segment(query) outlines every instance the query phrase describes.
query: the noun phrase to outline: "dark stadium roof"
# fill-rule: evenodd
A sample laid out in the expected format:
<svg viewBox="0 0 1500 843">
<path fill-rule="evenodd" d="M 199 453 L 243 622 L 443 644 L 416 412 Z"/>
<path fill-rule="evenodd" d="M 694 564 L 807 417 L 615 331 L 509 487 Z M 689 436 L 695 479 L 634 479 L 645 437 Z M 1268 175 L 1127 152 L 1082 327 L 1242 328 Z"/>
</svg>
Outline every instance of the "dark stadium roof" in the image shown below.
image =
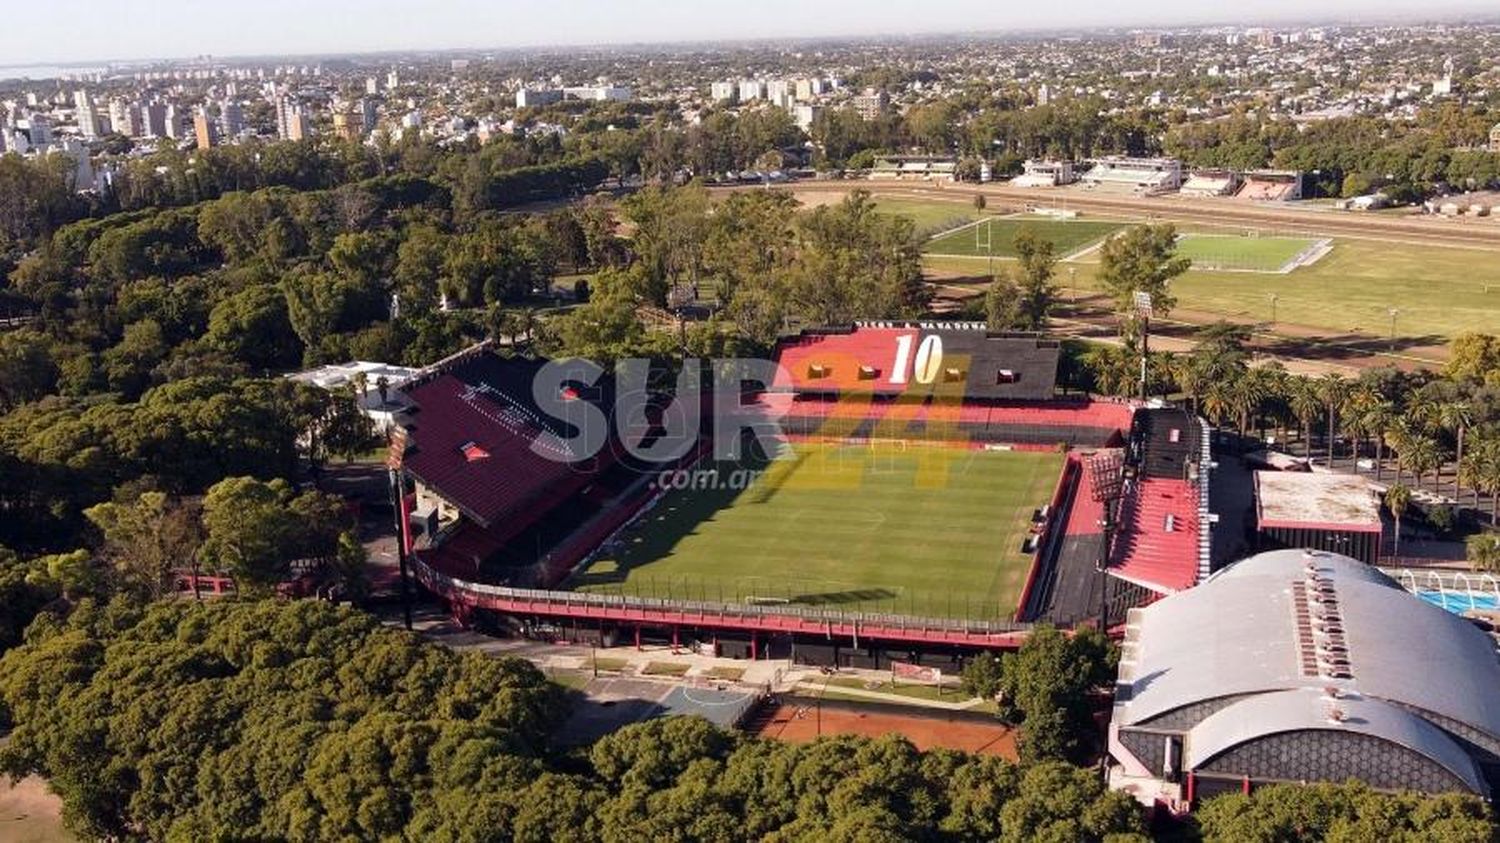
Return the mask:
<svg viewBox="0 0 1500 843">
<path fill-rule="evenodd" d="M 484 349 L 476 349 L 430 369 L 402 390 L 413 404 L 407 416 L 407 445 L 401 467 L 479 523 L 484 525 L 548 492 L 559 482 L 578 479 L 580 464 L 592 466 L 589 454 L 578 454 L 540 437 L 547 432 L 566 439 L 579 429 L 543 413 L 533 396 L 533 378 L 546 361 L 500 357 Z M 570 398 L 608 410 L 612 402 L 612 380 L 605 375 L 593 389 L 582 383 L 583 369 L 578 370 L 579 381 L 569 383 Z"/>
<path fill-rule="evenodd" d="M 1044 401 L 1053 398 L 1060 350 L 1058 342 L 1036 336 L 987 332 L 982 324 L 945 322 L 883 322 L 805 331 L 780 343 L 775 356 L 785 371 L 785 381 L 776 383 L 775 390 L 818 393 L 934 394 L 963 398 L 1022 401 Z M 939 351 L 931 367 L 932 378 L 923 385 L 916 369 L 918 358 L 933 359 L 932 351 Z"/>
</svg>

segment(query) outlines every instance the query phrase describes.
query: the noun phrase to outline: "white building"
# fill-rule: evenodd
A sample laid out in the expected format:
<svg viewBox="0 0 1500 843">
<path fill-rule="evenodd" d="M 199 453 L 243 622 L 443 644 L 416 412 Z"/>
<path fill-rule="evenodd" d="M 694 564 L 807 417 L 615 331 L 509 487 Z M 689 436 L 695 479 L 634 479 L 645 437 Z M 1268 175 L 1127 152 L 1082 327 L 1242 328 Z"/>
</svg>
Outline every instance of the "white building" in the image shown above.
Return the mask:
<svg viewBox="0 0 1500 843">
<path fill-rule="evenodd" d="M 1170 158 L 1138 158 L 1122 156 L 1108 156 L 1092 160 L 1093 166 L 1081 179 L 1085 187 L 1092 190 L 1127 192 L 1151 195 L 1177 189 L 1181 183 L 1181 165 L 1178 160 Z"/>
<path fill-rule="evenodd" d="M 765 93 L 765 83 L 760 80 L 746 79 L 740 81 L 738 86 L 739 94 L 739 100 L 742 102 L 747 102 L 758 99 L 763 98 Z"/>
<path fill-rule="evenodd" d="M 805 132 L 810 131 L 813 124 L 823 113 L 825 109 L 822 105 L 798 104 L 793 109 L 794 120 L 797 126 Z"/>
<path fill-rule="evenodd" d="M 90 96 L 86 90 L 80 89 L 74 93 L 76 122 L 83 137 L 90 140 L 99 137 L 98 115 Z"/>
<path fill-rule="evenodd" d="M 734 103 L 737 99 L 738 89 L 736 83 L 731 81 L 722 81 L 712 83 L 710 87 L 710 99 L 715 102 L 727 102 Z"/>
<path fill-rule="evenodd" d="M 538 107 L 560 102 L 563 97 L 563 92 L 555 89 L 532 89 L 523 87 L 517 90 L 515 97 L 516 108 Z"/>
<path fill-rule="evenodd" d="M 421 369 L 364 361 L 353 361 L 345 364 L 332 364 L 286 376 L 291 380 L 312 385 L 330 391 L 351 386 L 356 392 L 361 411 L 373 421 L 379 430 L 387 433 L 394 423 L 395 416 L 409 405 L 399 388 L 421 373 Z"/>
<path fill-rule="evenodd" d="M 1068 161 L 1045 159 L 1029 159 L 1024 162 L 1022 175 L 1018 176 L 1011 180 L 1010 184 L 1019 187 L 1051 187 L 1069 184 L 1076 180 L 1072 163 Z"/>
</svg>

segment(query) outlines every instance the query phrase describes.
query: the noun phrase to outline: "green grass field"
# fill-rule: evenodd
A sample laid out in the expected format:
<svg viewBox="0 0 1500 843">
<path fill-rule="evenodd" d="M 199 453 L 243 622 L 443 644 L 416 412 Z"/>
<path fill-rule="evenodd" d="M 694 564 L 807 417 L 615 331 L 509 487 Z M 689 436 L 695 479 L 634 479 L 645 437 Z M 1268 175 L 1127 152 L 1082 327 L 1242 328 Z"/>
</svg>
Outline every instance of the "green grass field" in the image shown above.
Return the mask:
<svg viewBox="0 0 1500 843">
<path fill-rule="evenodd" d="M 1029 570 L 1030 557 L 1021 551 L 1033 509 L 1049 501 L 1062 466 L 1062 454 L 972 451 L 914 446 L 910 448 L 798 444 L 795 458 L 776 459 L 744 490 L 678 490 L 669 494 L 571 584 L 577 590 L 720 602 L 790 603 L 924 616 L 1008 619 L 1014 611 Z"/>
<path fill-rule="evenodd" d="M 906 199 L 874 196 L 876 210 L 881 213 L 907 217 L 912 220 L 918 232 L 934 232 L 944 230 L 978 218 L 978 214 L 970 201 L 943 201 Z"/>
<path fill-rule="evenodd" d="M 1068 221 L 1039 217 L 1026 217 L 992 218 L 986 219 L 977 225 L 944 234 L 929 240 L 924 247 L 925 253 L 950 256 L 1015 258 L 1014 239 L 1021 230 L 1030 228 L 1042 239 L 1053 242 L 1057 257 L 1064 257 L 1098 241 L 1122 227 L 1121 223 L 1106 221 Z"/>
<path fill-rule="evenodd" d="M 1316 262 L 1286 274 L 1210 271 L 1195 268 L 1172 282 L 1179 308 L 1256 321 L 1270 320 L 1270 295 L 1278 296 L 1277 321 L 1334 332 L 1356 331 L 1381 337 L 1390 335 L 1389 308 L 1398 308 L 1396 335 L 1403 338 L 1450 338 L 1466 331 L 1494 332 L 1500 321 L 1500 252 L 1336 237 L 1331 252 Z M 1059 266 L 1058 284 L 1096 290 L 1097 261 L 1078 261 Z M 928 256 L 922 261 L 929 270 L 982 276 L 984 267 L 971 259 Z"/>
<path fill-rule="evenodd" d="M 1178 254 L 1190 258 L 1195 267 L 1206 270 L 1226 270 L 1276 272 L 1301 253 L 1311 248 L 1317 241 L 1311 238 L 1272 236 L 1251 237 L 1235 235 L 1183 234 L 1178 241 Z"/>
</svg>

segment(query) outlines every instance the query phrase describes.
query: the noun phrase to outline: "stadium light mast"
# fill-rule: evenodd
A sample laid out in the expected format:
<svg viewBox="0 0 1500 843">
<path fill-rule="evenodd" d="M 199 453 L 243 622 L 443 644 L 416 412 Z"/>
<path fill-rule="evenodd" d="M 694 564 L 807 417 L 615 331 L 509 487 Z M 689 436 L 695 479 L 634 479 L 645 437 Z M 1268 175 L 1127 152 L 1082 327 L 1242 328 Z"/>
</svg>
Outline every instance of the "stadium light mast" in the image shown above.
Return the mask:
<svg viewBox="0 0 1500 843">
<path fill-rule="evenodd" d="M 1133 295 L 1134 310 L 1141 329 L 1140 393 L 1140 399 L 1143 403 L 1148 400 L 1149 394 L 1148 361 L 1149 353 L 1149 340 L 1150 320 L 1154 311 L 1152 297 L 1149 292 L 1137 290 Z"/>
<path fill-rule="evenodd" d="M 1101 631 L 1107 633 L 1108 606 L 1107 593 L 1109 558 L 1115 526 L 1114 515 L 1114 503 L 1121 497 L 1123 482 L 1123 457 L 1119 451 L 1102 451 L 1085 458 L 1085 469 L 1089 482 L 1092 499 L 1104 505 L 1100 524 L 1103 535 L 1103 542 L 1096 564 L 1096 571 L 1099 575 L 1100 608 L 1099 621 Z"/>
</svg>

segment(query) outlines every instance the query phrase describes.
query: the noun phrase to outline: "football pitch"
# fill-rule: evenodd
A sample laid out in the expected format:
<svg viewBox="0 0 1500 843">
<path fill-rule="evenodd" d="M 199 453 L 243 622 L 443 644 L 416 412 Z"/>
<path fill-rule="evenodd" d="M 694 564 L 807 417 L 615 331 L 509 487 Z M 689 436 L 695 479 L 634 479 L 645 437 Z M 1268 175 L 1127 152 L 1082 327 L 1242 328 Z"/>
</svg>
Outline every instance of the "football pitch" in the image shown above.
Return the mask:
<svg viewBox="0 0 1500 843">
<path fill-rule="evenodd" d="M 1313 249 L 1320 241 L 1310 238 L 1278 236 L 1251 236 L 1196 234 L 1183 234 L 1177 242 L 1177 254 L 1189 258 L 1195 268 L 1206 270 L 1231 270 L 1269 272 L 1283 271 L 1298 256 Z"/>
<path fill-rule="evenodd" d="M 971 257 L 986 257 L 1015 258 L 1014 239 L 1024 229 L 1029 229 L 1042 239 L 1053 243 L 1056 257 L 1063 258 L 1099 241 L 1123 227 L 1122 223 L 1107 221 L 1079 221 L 1059 220 L 1039 217 L 990 217 L 968 226 L 941 234 L 928 241 L 924 248 L 926 254 Z"/>
<path fill-rule="evenodd" d="M 1065 458 L 1057 453 L 979 451 L 899 444 L 833 445 L 799 443 L 792 454 L 753 467 L 755 479 L 741 489 L 705 488 L 672 490 L 570 584 L 579 591 L 714 602 L 800 605 L 934 617 L 1007 620 L 1013 616 L 1032 561 L 1022 549 L 1034 510 L 1050 501 Z M 720 468 L 719 477 L 727 479 L 738 465 Z"/>
</svg>

